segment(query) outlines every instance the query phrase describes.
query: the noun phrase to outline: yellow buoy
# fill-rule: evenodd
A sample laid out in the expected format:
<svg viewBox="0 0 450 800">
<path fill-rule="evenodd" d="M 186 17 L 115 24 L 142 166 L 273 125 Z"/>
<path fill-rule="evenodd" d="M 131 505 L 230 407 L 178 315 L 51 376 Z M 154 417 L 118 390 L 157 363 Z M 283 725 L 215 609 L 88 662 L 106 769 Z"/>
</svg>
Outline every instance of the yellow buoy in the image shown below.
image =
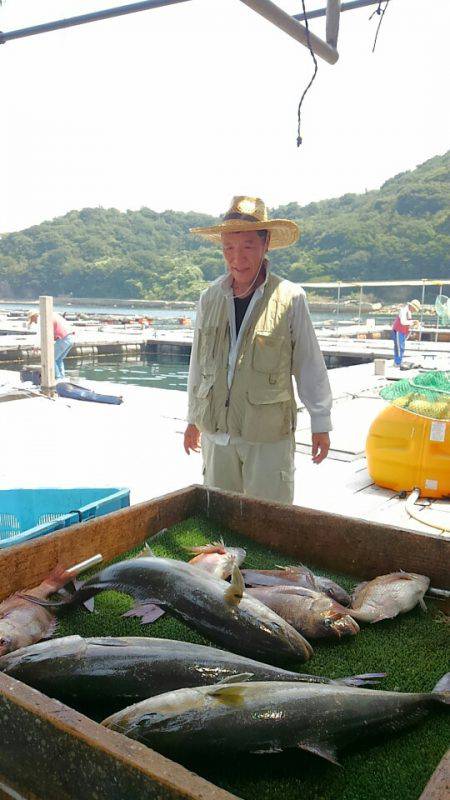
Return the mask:
<svg viewBox="0 0 450 800">
<path fill-rule="evenodd" d="M 434 403 L 433 410 L 437 419 L 419 415 L 421 409 L 425 414 L 431 410 L 424 408 L 425 400 L 418 395 L 408 404 L 408 409 L 414 407 L 416 414 L 400 406 L 398 400 L 379 414 L 371 425 L 366 444 L 366 451 L 369 474 L 376 484 L 399 492 L 404 491 L 410 492 L 415 488 L 419 489 L 422 496 L 431 497 L 450 496 L 450 421 L 443 419 L 448 409 L 448 403 Z"/>
</svg>

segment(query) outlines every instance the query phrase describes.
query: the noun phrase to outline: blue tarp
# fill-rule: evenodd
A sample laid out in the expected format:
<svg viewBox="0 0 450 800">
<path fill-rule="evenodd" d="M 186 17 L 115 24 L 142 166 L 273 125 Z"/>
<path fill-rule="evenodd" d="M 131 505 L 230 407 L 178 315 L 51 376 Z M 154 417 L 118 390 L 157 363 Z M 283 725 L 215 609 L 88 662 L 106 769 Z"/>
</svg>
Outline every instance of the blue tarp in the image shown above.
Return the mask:
<svg viewBox="0 0 450 800">
<path fill-rule="evenodd" d="M 113 404 L 117 405 L 123 403 L 123 398 L 120 396 L 116 396 L 97 393 L 85 387 L 82 387 L 72 383 L 66 382 L 59 382 L 56 386 L 57 394 L 62 397 L 79 400 Z"/>
</svg>

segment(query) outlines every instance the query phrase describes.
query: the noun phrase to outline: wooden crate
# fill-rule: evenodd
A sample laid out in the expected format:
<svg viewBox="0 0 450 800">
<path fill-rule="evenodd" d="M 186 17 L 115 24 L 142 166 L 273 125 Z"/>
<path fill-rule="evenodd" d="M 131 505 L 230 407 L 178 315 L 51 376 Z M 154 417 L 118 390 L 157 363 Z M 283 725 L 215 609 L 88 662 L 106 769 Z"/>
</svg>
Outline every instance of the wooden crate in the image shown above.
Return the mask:
<svg viewBox="0 0 450 800">
<path fill-rule="evenodd" d="M 428 575 L 435 587 L 446 587 L 450 557 L 450 541 L 438 535 L 427 535 L 305 508 L 268 503 L 225 492 L 192 486 L 185 489 L 43 537 L 0 552 L 0 600 L 19 590 L 37 585 L 58 562 L 72 565 L 100 551 L 106 561 L 123 553 L 162 530 L 195 515 L 208 517 L 266 546 L 277 549 L 298 561 L 369 579 L 381 574 L 402 569 Z M 102 727 L 74 710 L 7 676 L 0 674 L 0 798 L 25 798 L 32 800 L 171 800 L 178 798 L 197 800 L 233 800 L 236 796 L 217 787 L 143 745 Z M 422 795 L 421 800 L 446 800 L 450 775 L 450 761 L 444 757 Z"/>
</svg>

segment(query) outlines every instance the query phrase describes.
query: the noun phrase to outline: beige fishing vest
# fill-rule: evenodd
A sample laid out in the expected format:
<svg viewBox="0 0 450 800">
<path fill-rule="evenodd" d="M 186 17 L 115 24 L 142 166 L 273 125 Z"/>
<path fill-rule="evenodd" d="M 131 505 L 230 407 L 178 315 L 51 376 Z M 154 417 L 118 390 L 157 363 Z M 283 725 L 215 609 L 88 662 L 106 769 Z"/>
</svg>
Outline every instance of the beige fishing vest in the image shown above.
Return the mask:
<svg viewBox="0 0 450 800">
<path fill-rule="evenodd" d="M 297 410 L 293 392 L 291 372 L 292 346 L 287 310 L 291 301 L 290 284 L 283 283 L 281 278 L 270 274 L 265 285 L 264 292 L 253 308 L 251 321 L 244 333 L 237 359 L 232 384 L 229 390 L 227 379 L 230 338 L 226 298 L 220 285 L 215 283 L 207 291 L 204 299 L 202 327 L 198 332 L 198 358 L 200 377 L 199 383 L 194 387 L 192 401 L 193 421 L 201 432 L 214 433 L 221 432 L 252 442 L 275 442 L 287 437 L 295 430 Z"/>
</svg>

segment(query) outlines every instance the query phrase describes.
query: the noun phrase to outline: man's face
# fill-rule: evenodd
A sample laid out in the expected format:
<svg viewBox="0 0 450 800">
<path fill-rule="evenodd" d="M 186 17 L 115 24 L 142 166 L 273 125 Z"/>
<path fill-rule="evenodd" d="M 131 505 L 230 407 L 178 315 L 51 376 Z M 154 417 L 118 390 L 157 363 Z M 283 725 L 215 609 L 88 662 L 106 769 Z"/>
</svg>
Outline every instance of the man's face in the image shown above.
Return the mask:
<svg viewBox="0 0 450 800">
<path fill-rule="evenodd" d="M 228 233 L 222 234 L 222 247 L 223 253 L 228 269 L 235 281 L 239 285 L 250 285 L 256 276 L 266 249 L 266 243 L 264 239 L 259 236 L 256 231 L 250 231 L 248 232 Z"/>
</svg>

